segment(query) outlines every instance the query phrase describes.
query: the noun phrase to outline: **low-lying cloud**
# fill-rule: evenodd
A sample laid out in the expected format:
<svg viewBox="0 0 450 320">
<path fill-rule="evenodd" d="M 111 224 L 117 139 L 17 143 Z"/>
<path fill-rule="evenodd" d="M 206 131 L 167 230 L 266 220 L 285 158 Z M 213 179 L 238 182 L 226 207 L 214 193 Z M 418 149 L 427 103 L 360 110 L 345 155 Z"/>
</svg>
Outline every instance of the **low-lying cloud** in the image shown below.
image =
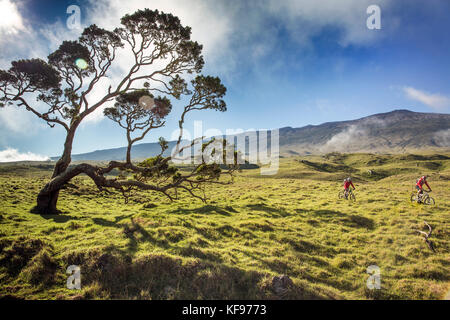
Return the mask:
<svg viewBox="0 0 450 320">
<path fill-rule="evenodd" d="M 20 152 L 16 149 L 10 148 L 5 149 L 7 150 L 0 151 L 0 162 L 5 162 L 26 161 L 48 161 L 51 159 L 47 156 L 39 155 L 29 152 L 23 153 Z"/>
<path fill-rule="evenodd" d="M 337 151 L 342 152 L 351 151 L 352 145 L 356 140 L 358 143 L 363 139 L 368 138 L 370 134 L 370 129 L 374 129 L 386 127 L 392 121 L 387 119 L 373 118 L 368 118 L 361 121 L 360 123 L 348 125 L 345 129 L 331 137 L 327 142 L 320 147 L 321 152 L 326 152 Z"/>
<path fill-rule="evenodd" d="M 350 147 L 352 142 L 356 139 L 360 139 L 362 135 L 363 136 L 367 136 L 367 131 L 364 129 L 356 125 L 351 125 L 339 133 L 335 135 L 323 145 L 321 149 L 326 152 L 329 151 L 344 151 Z"/>
<path fill-rule="evenodd" d="M 450 147 L 450 129 L 446 129 L 448 130 L 442 130 L 435 133 L 434 137 L 437 144 L 442 147 Z"/>
</svg>

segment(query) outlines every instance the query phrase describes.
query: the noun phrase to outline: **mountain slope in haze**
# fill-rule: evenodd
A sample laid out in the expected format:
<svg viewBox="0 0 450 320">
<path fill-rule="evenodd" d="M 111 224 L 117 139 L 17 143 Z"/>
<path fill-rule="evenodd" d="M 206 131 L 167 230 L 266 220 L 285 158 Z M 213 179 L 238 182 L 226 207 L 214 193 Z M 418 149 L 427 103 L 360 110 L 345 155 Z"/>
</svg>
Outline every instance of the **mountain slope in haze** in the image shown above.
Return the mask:
<svg viewBox="0 0 450 320">
<path fill-rule="evenodd" d="M 280 155 L 295 155 L 318 154 L 336 151 L 341 152 L 384 152 L 397 153 L 409 151 L 446 149 L 450 148 L 450 114 L 424 113 L 419 113 L 406 110 L 396 110 L 391 112 L 374 115 L 355 120 L 325 123 L 320 125 L 310 125 L 299 128 L 284 127 L 279 130 Z M 90 160 L 98 161 L 117 160 L 125 160 L 126 147 L 111 149 L 101 150 L 72 156 L 73 161 Z M 133 146 L 132 152 L 133 159 L 143 159 L 160 154 L 160 147 L 158 143 L 144 143 Z M 168 150 L 172 150 L 176 142 L 170 141 Z M 53 160 L 59 158 L 54 156 Z"/>
<path fill-rule="evenodd" d="M 121 161 L 125 160 L 126 154 L 126 147 L 120 147 L 111 149 L 98 150 L 88 153 L 78 154 L 72 155 L 72 160 L 75 161 L 105 161 L 112 160 Z M 157 143 L 144 143 L 133 145 L 131 153 L 133 159 L 145 159 L 157 155 L 161 152 L 161 146 Z M 177 143 L 174 141 L 170 141 L 168 145 L 169 146 L 168 150 L 172 150 Z M 55 160 L 59 159 L 59 157 L 53 157 L 50 159 Z M 169 155 L 169 151 L 167 151 L 163 154 Z"/>
<path fill-rule="evenodd" d="M 280 128 L 280 152 L 293 154 L 322 153 L 335 151 L 342 152 L 403 152 L 412 150 L 450 148 L 450 114 L 424 113 L 418 113 L 405 110 L 396 110 L 391 112 L 373 115 L 356 120 L 326 123 L 315 126 L 308 126 L 300 128 Z"/>
</svg>

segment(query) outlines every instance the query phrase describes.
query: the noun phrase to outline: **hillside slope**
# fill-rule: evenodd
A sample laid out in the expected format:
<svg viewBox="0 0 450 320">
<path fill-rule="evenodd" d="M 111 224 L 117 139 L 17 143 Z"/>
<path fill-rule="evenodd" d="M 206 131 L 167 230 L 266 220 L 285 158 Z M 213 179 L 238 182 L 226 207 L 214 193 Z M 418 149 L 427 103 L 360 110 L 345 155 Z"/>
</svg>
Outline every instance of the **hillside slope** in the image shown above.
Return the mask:
<svg viewBox="0 0 450 320">
<path fill-rule="evenodd" d="M 165 196 L 147 191 L 137 192 L 126 205 L 120 193 L 100 193 L 89 178 L 81 176 L 73 180 L 74 185 L 61 191 L 59 206 L 63 214 L 42 216 L 30 213 L 37 193 L 51 175 L 51 168 L 31 167 L 26 171 L 24 165 L 2 165 L 0 172 L 0 207 L 0 297 L 36 299 L 330 299 L 444 299 L 450 292 L 450 235 L 448 227 L 450 172 L 450 154 L 424 156 L 410 155 L 333 154 L 325 156 L 293 157 L 281 160 L 279 173 L 274 176 L 261 176 L 258 170 L 247 170 L 238 174 L 233 185 L 213 185 L 206 190 L 209 200 L 205 205 L 182 192 L 179 201 L 171 203 Z M 424 206 L 409 201 L 415 178 L 424 173 L 429 174 L 436 206 Z M 337 196 L 342 180 L 350 171 L 354 178 L 357 202 L 339 200 Z M 79 265 L 82 271 L 82 290 L 66 290 L 67 266 Z M 381 290 L 369 290 L 366 285 L 368 277 L 367 268 L 372 265 L 379 266 L 381 274 Z M 425 221 L 433 227 L 432 239 L 436 252 L 431 251 L 416 230 L 427 231 Z M 281 293 L 274 285 L 273 276 L 287 275 L 294 283 Z"/>
<path fill-rule="evenodd" d="M 339 122 L 332 122 L 314 126 L 308 126 L 301 128 L 281 128 L 280 133 L 280 144 L 282 152 L 295 154 L 322 153 L 335 151 L 344 152 L 389 152 L 398 153 L 412 150 L 450 148 L 450 114 L 418 113 L 405 110 L 397 110 L 388 113 L 378 114 L 356 120 Z"/>
</svg>

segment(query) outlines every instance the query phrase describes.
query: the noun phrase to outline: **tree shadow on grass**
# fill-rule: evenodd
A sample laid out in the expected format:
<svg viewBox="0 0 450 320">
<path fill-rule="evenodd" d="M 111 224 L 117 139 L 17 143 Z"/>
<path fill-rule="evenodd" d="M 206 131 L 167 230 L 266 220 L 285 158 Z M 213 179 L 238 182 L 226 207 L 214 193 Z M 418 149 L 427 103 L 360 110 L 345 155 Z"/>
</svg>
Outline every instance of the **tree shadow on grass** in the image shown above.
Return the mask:
<svg viewBox="0 0 450 320">
<path fill-rule="evenodd" d="M 102 296 L 103 292 L 107 293 L 108 297 L 114 299 L 179 299 L 186 300 L 199 299 L 212 300 L 223 299 L 227 300 L 234 299 L 316 299 L 337 298 L 334 294 L 321 290 L 315 290 L 303 284 L 288 284 L 280 293 L 268 274 L 250 270 L 246 270 L 220 263 L 200 260 L 185 262 L 181 259 L 162 255 L 148 254 L 134 258 L 126 259 L 114 253 L 94 252 L 88 252 L 80 256 L 69 255 L 64 261 L 65 265 L 76 264 L 82 266 L 85 290 L 77 295 L 77 299 L 91 299 Z M 96 290 L 88 290 L 93 285 Z"/>
<path fill-rule="evenodd" d="M 250 204 L 246 205 L 246 207 L 252 210 L 257 211 L 261 211 L 271 215 L 273 217 L 285 217 L 290 215 L 291 214 L 284 209 L 271 207 L 265 204 L 259 203 L 261 204 Z"/>
<path fill-rule="evenodd" d="M 305 242 L 298 244 L 294 243 L 290 243 L 299 253 L 303 253 L 300 259 L 308 264 L 319 266 L 328 272 L 325 274 L 315 276 L 310 272 L 298 269 L 288 261 L 284 261 L 279 258 L 261 257 L 247 251 L 240 251 L 255 260 L 260 261 L 261 263 L 272 271 L 279 274 L 286 274 L 290 276 L 300 277 L 312 283 L 321 283 L 342 290 L 354 290 L 355 286 L 349 281 L 332 276 L 334 273 L 328 262 L 315 256 L 318 255 L 324 255 L 319 251 L 323 250 L 320 246 Z M 331 257 L 334 255 L 329 255 L 327 256 Z M 327 273 L 329 277 L 326 276 Z"/>
<path fill-rule="evenodd" d="M 59 223 L 63 223 L 67 222 L 71 220 L 79 220 L 83 217 L 79 216 L 74 216 L 70 215 L 68 211 L 64 211 L 58 210 L 54 213 L 50 214 L 45 214 L 40 211 L 37 207 L 36 205 L 29 210 L 30 214 L 31 213 L 39 215 L 43 218 L 47 220 L 52 220 L 55 222 Z"/>
<path fill-rule="evenodd" d="M 136 252 L 138 249 L 138 244 L 141 242 L 149 242 L 155 245 L 165 249 L 169 249 L 170 247 L 168 241 L 164 239 L 160 240 L 155 238 L 148 232 L 138 223 L 133 220 L 131 222 L 131 226 L 126 225 L 120 225 L 123 227 L 123 231 L 125 235 L 129 240 L 127 247 L 128 247 L 128 251 L 132 252 Z"/>
<path fill-rule="evenodd" d="M 92 220 L 95 224 L 107 227 L 114 227 L 118 228 L 120 227 L 116 222 L 101 218 L 92 218 Z"/>
<path fill-rule="evenodd" d="M 326 276 L 322 275 L 314 276 L 310 273 L 306 273 L 302 274 L 302 277 L 310 282 L 317 283 L 321 283 L 332 287 L 341 290 L 348 291 L 353 290 L 357 290 L 357 285 L 343 278 L 339 277 L 333 276 L 333 273 L 329 272 L 330 276 Z M 329 271 L 331 270 L 326 270 Z"/>
<path fill-rule="evenodd" d="M 315 215 L 322 217 L 337 217 L 335 216 L 344 217 L 348 215 L 346 214 L 338 211 L 332 210 L 312 210 L 311 212 Z"/>
<path fill-rule="evenodd" d="M 312 210 L 311 213 L 316 216 L 327 221 L 330 221 L 350 227 L 355 228 L 365 228 L 371 230 L 375 229 L 375 222 L 371 219 L 361 216 L 355 215 L 351 215 L 337 211 L 331 210 Z"/>
<path fill-rule="evenodd" d="M 198 258 L 202 260 L 214 262 L 222 262 L 223 260 L 219 254 L 207 251 L 190 246 L 188 247 L 178 247 L 174 248 L 175 252 L 182 256 L 189 257 Z"/>
<path fill-rule="evenodd" d="M 127 250 L 130 253 L 135 253 L 138 249 L 139 243 L 145 242 L 149 242 L 155 245 L 166 249 L 170 248 L 170 247 L 166 239 L 161 240 L 154 237 L 143 227 L 137 222 L 131 218 L 131 225 L 127 223 L 118 223 L 121 221 L 128 218 L 132 217 L 132 213 L 131 215 L 123 215 L 115 217 L 115 221 L 113 221 L 97 217 L 91 219 L 95 224 L 100 225 L 106 227 L 112 227 L 121 229 L 126 238 L 128 239 Z"/>
<path fill-rule="evenodd" d="M 375 228 L 375 224 L 373 220 L 362 216 L 352 215 L 350 215 L 346 221 L 347 222 L 347 226 L 359 228 L 366 228 L 370 230 L 372 230 Z"/>
<path fill-rule="evenodd" d="M 79 217 L 68 215 L 51 214 L 49 215 L 41 215 L 42 217 L 43 218 L 47 220 L 52 220 L 57 223 L 63 223 L 67 222 L 71 220 L 78 220 L 81 218 Z"/>
<path fill-rule="evenodd" d="M 123 215 L 114 217 L 114 221 L 113 221 L 99 217 L 92 218 L 92 220 L 95 224 L 103 226 L 108 227 L 122 228 L 123 226 L 124 225 L 117 223 L 125 219 L 130 218 L 134 215 L 132 214 L 128 214 L 130 215 Z"/>
<path fill-rule="evenodd" d="M 287 263 L 278 259 L 274 260 L 264 259 L 260 259 L 261 262 L 265 265 L 271 270 L 277 273 L 281 274 L 285 274 L 289 275 L 298 276 L 297 272 L 290 267 Z"/>
<path fill-rule="evenodd" d="M 293 250 L 297 252 L 302 253 L 313 255 L 317 255 L 329 257 L 334 257 L 337 253 L 335 249 L 331 246 L 327 246 L 315 243 L 301 239 L 296 240 L 288 238 L 282 238 L 279 242 L 289 244 Z"/>
<path fill-rule="evenodd" d="M 190 214 L 194 213 L 199 214 L 218 214 L 226 216 L 231 216 L 231 212 L 232 213 L 238 212 L 235 209 L 229 206 L 222 208 L 218 206 L 210 205 L 206 205 L 204 206 L 199 208 L 189 209 L 179 208 L 170 212 L 172 214 Z"/>
<path fill-rule="evenodd" d="M 48 216 L 64 214 L 66 212 L 60 211 L 62 210 L 57 210 L 52 214 L 48 214 L 42 213 L 42 212 L 37 206 L 33 206 L 29 211 L 31 213 L 43 216 Z"/>
<path fill-rule="evenodd" d="M 204 227 L 198 227 L 194 226 L 193 228 L 194 230 L 205 238 L 211 240 L 218 240 L 220 237 L 218 233 L 217 233 L 215 229 Z"/>
</svg>

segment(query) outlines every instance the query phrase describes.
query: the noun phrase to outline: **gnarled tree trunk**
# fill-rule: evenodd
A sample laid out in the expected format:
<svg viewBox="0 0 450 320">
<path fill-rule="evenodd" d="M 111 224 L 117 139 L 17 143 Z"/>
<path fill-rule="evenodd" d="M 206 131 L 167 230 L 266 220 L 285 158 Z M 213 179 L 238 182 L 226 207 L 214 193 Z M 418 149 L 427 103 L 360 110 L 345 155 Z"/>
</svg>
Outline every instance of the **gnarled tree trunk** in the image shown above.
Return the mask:
<svg viewBox="0 0 450 320">
<path fill-rule="evenodd" d="M 71 158 L 72 146 L 75 133 L 78 124 L 74 124 L 70 129 L 67 134 L 66 139 L 64 145 L 64 149 L 63 153 L 61 157 L 56 163 L 53 172 L 51 181 L 44 186 L 39 193 L 37 197 L 37 202 L 36 211 L 41 214 L 58 214 L 57 203 L 59 195 L 60 190 L 67 181 L 65 181 L 55 189 L 53 185 L 52 191 L 49 191 L 49 185 L 59 176 L 65 172 L 69 166 L 71 162 Z"/>
</svg>

